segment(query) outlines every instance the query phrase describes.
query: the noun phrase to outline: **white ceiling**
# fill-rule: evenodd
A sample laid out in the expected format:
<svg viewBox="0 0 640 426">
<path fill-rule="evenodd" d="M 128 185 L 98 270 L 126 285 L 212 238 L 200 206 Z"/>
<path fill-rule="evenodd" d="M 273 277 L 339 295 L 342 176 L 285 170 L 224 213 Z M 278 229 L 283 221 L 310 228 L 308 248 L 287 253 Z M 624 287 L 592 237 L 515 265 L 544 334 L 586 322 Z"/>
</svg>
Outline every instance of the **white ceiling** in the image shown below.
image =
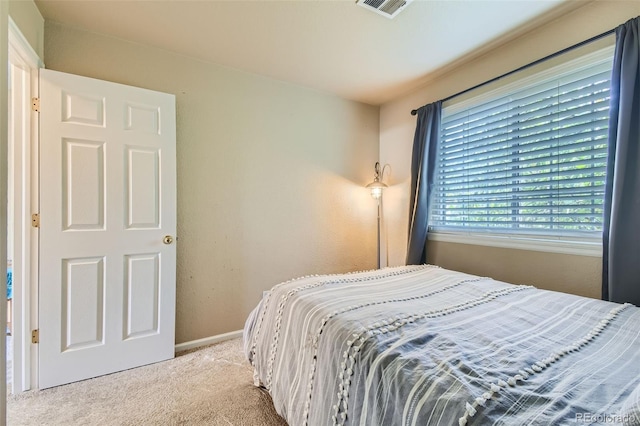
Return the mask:
<svg viewBox="0 0 640 426">
<path fill-rule="evenodd" d="M 554 0 L 414 0 L 395 18 L 391 20 L 358 6 L 351 0 L 308 0 L 286 1 L 261 0 L 195 1 L 182 0 L 164 1 L 77 1 L 35 0 L 44 18 L 88 30 L 173 51 L 203 60 L 336 94 L 345 98 L 376 105 L 381 104 L 423 84 L 430 75 L 473 52 L 482 52 L 577 7 L 586 1 Z"/>
</svg>

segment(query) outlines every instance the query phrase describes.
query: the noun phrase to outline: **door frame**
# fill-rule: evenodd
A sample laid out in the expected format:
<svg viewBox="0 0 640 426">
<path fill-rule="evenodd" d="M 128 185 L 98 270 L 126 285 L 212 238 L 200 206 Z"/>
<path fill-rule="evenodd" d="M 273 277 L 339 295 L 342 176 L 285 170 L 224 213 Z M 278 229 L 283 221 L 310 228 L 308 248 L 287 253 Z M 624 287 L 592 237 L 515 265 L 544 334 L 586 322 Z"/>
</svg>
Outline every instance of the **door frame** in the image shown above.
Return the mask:
<svg viewBox="0 0 640 426">
<path fill-rule="evenodd" d="M 38 328 L 38 229 L 31 225 L 31 215 L 39 211 L 39 114 L 31 108 L 31 99 L 39 97 L 38 70 L 45 65 L 23 35 L 13 20 L 9 17 L 8 33 L 9 55 L 9 63 L 12 70 L 16 68 L 23 71 L 23 84 L 20 88 L 23 94 L 21 101 L 23 107 L 19 132 L 20 135 L 13 148 L 13 158 L 7 161 L 14 161 L 14 224 L 13 228 L 14 242 L 14 255 L 13 259 L 14 283 L 17 276 L 18 285 L 13 287 L 12 321 L 13 327 L 13 358 L 12 387 L 11 392 L 15 394 L 29 390 L 38 388 L 38 345 L 31 342 L 31 331 Z M 13 122 L 8 126 L 14 126 Z"/>
</svg>

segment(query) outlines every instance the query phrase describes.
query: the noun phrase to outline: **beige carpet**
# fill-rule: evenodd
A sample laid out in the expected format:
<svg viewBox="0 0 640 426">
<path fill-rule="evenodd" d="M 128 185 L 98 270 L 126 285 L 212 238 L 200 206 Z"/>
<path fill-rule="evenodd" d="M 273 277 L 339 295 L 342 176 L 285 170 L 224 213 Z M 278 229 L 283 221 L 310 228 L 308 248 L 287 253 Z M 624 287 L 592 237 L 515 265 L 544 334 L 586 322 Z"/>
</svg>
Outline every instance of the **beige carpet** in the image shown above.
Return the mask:
<svg viewBox="0 0 640 426">
<path fill-rule="evenodd" d="M 241 339 L 234 339 L 229 341 L 179 354 L 175 359 L 114 374 L 50 389 L 8 396 L 8 425 L 181 425 L 286 426 L 284 420 L 278 416 L 267 393 L 253 386 L 252 371 L 242 352 Z"/>
</svg>

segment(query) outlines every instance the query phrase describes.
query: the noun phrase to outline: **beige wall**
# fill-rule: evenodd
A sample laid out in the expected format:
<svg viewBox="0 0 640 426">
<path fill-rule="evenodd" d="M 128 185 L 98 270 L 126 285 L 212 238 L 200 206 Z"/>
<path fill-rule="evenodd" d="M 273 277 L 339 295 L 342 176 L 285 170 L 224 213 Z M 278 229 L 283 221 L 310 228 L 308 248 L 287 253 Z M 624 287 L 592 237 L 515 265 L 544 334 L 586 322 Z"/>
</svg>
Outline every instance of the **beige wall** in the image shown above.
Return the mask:
<svg viewBox="0 0 640 426">
<path fill-rule="evenodd" d="M 390 265 L 399 265 L 405 262 L 408 219 L 410 160 L 415 121 L 410 111 L 425 104 L 442 99 L 584 40 L 609 30 L 640 14 L 640 1 L 605 0 L 590 2 L 575 10 L 523 35 L 504 43 L 488 53 L 464 63 L 457 68 L 434 78 L 422 88 L 381 106 L 380 117 L 380 152 L 381 162 L 390 164 L 392 172 L 390 176 L 392 186 L 385 194 L 386 254 Z M 537 253 L 521 250 L 510 250 L 437 242 L 429 242 L 430 260 L 441 265 L 480 275 L 486 275 L 514 282 L 531 283 L 541 287 L 599 297 L 600 275 L 600 259 L 552 254 Z M 558 277 L 558 271 L 571 271 L 563 273 Z"/>
<path fill-rule="evenodd" d="M 44 20 L 33 0 L 9 0 L 9 14 L 11 18 L 16 24 L 39 58 L 44 58 Z"/>
<path fill-rule="evenodd" d="M 589 297 L 600 298 L 601 292 L 601 257 L 581 256 L 555 253 L 551 254 L 538 251 L 532 251 L 442 242 L 429 241 L 427 262 L 446 268 L 482 276 L 488 276 L 501 281 L 530 285 L 545 289 L 571 293 Z"/>
<path fill-rule="evenodd" d="M 282 82 L 194 60 L 162 50 L 73 29 L 47 21 L 45 33 L 45 63 L 52 69 L 176 94 L 177 101 L 178 210 L 177 343 L 241 329 L 249 312 L 259 300 L 263 291 L 284 280 L 306 274 L 344 272 L 375 267 L 375 204 L 363 186 L 372 179 L 373 165 L 378 156 L 379 109 Z"/>
</svg>

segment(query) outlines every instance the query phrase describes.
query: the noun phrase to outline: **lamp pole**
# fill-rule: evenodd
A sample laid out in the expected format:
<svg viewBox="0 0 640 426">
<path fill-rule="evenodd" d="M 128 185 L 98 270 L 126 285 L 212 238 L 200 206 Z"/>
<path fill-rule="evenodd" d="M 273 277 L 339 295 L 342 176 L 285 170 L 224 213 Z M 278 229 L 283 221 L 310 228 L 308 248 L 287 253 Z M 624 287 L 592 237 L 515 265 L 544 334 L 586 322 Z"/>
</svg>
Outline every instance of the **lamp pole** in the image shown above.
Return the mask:
<svg viewBox="0 0 640 426">
<path fill-rule="evenodd" d="M 388 164 L 384 166 L 381 170 L 379 161 L 374 164 L 374 181 L 365 186 L 371 191 L 371 195 L 377 202 L 377 269 L 380 269 L 381 263 L 380 259 L 381 255 L 381 224 L 382 196 L 384 188 L 388 187 L 382 180 L 384 176 L 384 171 Z"/>
<path fill-rule="evenodd" d="M 378 198 L 377 199 L 377 269 L 380 269 L 381 263 L 380 259 L 381 257 L 381 209 L 382 197 Z"/>
</svg>

